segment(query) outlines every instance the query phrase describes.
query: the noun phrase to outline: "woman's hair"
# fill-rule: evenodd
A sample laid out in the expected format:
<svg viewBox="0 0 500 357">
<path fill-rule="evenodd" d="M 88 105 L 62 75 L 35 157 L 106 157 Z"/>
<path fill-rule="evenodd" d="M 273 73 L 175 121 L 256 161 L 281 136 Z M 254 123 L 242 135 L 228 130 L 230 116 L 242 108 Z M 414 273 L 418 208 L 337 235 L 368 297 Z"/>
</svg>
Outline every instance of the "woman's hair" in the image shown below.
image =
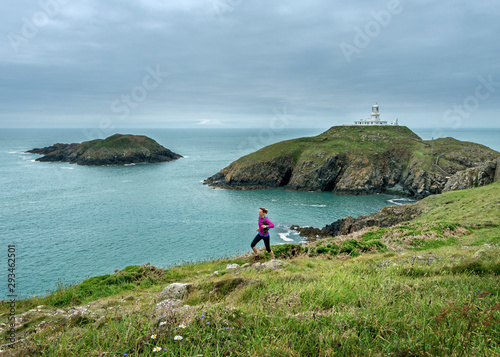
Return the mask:
<svg viewBox="0 0 500 357">
<path fill-rule="evenodd" d="M 263 211 L 264 214 L 267 214 L 268 212 L 269 211 L 265 208 L 261 207 L 262 208 L 258 208 Z"/>
</svg>

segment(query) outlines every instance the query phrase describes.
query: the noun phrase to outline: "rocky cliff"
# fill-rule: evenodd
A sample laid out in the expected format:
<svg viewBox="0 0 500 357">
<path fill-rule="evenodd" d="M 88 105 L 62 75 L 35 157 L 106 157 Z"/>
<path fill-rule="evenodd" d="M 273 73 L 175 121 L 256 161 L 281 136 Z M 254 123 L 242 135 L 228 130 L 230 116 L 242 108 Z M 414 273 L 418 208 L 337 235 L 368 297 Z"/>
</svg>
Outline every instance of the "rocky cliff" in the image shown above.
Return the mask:
<svg viewBox="0 0 500 357">
<path fill-rule="evenodd" d="M 81 165 L 104 165 L 140 163 L 151 163 L 166 162 L 178 159 L 182 157 L 159 144 L 154 140 L 145 136 L 116 134 L 105 139 L 99 139 L 80 143 L 66 144 L 58 143 L 49 147 L 32 149 L 27 153 L 46 155 L 35 160 L 47 162 L 66 162 L 75 163 Z"/>
<path fill-rule="evenodd" d="M 444 192 L 471 188 L 485 186 L 495 182 L 500 181 L 500 158 L 495 161 L 489 161 L 475 167 L 460 171 L 450 177 L 444 188 Z"/>
<path fill-rule="evenodd" d="M 317 136 L 285 141 L 268 146 L 252 154 L 242 157 L 211 177 L 205 180 L 205 184 L 229 189 L 257 189 L 283 186 L 289 190 L 332 191 L 339 194 L 366 194 L 382 192 L 388 189 L 395 188 L 401 189 L 414 197 L 420 198 L 442 192 L 449 177 L 455 173 L 478 165 L 483 162 L 500 158 L 500 153 L 481 145 L 448 138 L 426 141 L 422 139 L 406 127 L 399 126 L 370 127 L 366 126 L 337 126 Z"/>
<path fill-rule="evenodd" d="M 417 204 L 406 204 L 404 205 L 384 207 L 379 211 L 366 216 L 361 214 L 358 218 L 348 217 L 344 219 L 340 219 L 322 228 L 292 226 L 291 229 L 298 231 L 301 236 L 307 237 L 308 241 L 313 241 L 317 239 L 328 237 L 333 237 L 341 235 L 345 235 L 356 232 L 368 227 L 391 227 L 400 223 L 409 221 L 414 219 L 426 211 L 426 208 Z"/>
</svg>

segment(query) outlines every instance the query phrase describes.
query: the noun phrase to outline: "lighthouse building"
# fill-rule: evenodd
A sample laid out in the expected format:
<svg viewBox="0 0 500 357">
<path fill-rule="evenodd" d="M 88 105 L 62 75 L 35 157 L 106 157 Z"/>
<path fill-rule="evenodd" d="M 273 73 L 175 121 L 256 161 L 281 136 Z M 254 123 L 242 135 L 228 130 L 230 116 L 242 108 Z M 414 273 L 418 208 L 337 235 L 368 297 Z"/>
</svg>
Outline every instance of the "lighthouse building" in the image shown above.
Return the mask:
<svg viewBox="0 0 500 357">
<path fill-rule="evenodd" d="M 390 124 L 386 121 L 384 121 L 380 120 L 379 106 L 376 102 L 372 107 L 372 109 L 371 118 L 367 119 L 362 119 L 354 122 L 355 125 L 398 125 L 398 120 L 395 121 L 397 122 L 391 122 Z"/>
</svg>

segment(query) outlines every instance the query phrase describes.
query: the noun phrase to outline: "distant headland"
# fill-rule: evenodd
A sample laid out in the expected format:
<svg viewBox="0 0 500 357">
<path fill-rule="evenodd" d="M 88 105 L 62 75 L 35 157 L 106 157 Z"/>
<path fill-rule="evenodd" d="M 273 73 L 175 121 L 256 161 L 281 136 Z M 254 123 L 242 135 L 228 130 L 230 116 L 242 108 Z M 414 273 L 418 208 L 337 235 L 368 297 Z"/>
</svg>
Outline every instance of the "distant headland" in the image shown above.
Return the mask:
<svg viewBox="0 0 500 357">
<path fill-rule="evenodd" d="M 495 171 L 500 175 L 500 153 L 483 145 L 469 142 L 464 142 L 451 138 L 442 138 L 434 140 L 424 140 L 405 126 L 376 124 L 371 122 L 348 126 L 336 126 L 315 137 L 307 137 L 289 140 L 270 145 L 239 159 L 203 182 L 212 186 L 233 189 L 260 189 L 272 187 L 283 187 L 293 190 L 318 191 L 332 191 L 339 194 L 371 194 L 393 189 L 401 190 L 417 199 L 443 192 L 453 182 L 452 186 L 464 188 L 486 184 L 494 181 Z M 474 171 L 463 171 L 474 167 Z"/>
<path fill-rule="evenodd" d="M 97 139 L 80 143 L 64 144 L 58 143 L 52 146 L 41 148 L 37 148 L 27 151 L 29 153 L 46 155 L 35 160 L 37 161 L 46 162 L 64 162 L 75 163 L 81 165 L 120 165 L 136 163 L 152 163 L 167 162 L 182 158 L 182 156 L 173 152 L 159 144 L 154 140 L 145 136 L 116 134 L 104 139 Z"/>
</svg>

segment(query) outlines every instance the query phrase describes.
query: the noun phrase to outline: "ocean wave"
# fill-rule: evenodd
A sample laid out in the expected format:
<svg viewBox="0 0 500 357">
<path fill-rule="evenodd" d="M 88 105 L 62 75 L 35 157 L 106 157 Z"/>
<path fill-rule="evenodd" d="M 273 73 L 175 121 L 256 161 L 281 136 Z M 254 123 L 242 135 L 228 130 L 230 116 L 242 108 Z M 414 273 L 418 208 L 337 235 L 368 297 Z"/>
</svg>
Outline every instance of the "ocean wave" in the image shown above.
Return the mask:
<svg viewBox="0 0 500 357">
<path fill-rule="evenodd" d="M 324 204 L 300 204 L 303 206 L 314 207 L 318 207 L 323 208 L 328 206 Z"/>
<path fill-rule="evenodd" d="M 396 205 L 403 205 L 403 204 L 416 202 L 415 200 L 407 198 L 397 198 L 395 199 L 391 199 L 387 201 L 389 202 Z"/>
<path fill-rule="evenodd" d="M 19 152 L 15 151 L 10 151 L 7 153 L 12 154 L 16 154 Z"/>
<path fill-rule="evenodd" d="M 124 164 L 124 166 L 134 166 L 137 164 L 133 163 L 129 163 L 131 164 Z"/>
<path fill-rule="evenodd" d="M 289 232 L 284 232 L 286 233 L 279 233 L 279 237 L 284 241 L 289 242 L 294 240 L 292 239 L 287 237 L 287 236 Z"/>
<path fill-rule="evenodd" d="M 61 167 L 61 169 L 67 169 L 72 170 L 75 168 L 73 167 Z"/>
</svg>

